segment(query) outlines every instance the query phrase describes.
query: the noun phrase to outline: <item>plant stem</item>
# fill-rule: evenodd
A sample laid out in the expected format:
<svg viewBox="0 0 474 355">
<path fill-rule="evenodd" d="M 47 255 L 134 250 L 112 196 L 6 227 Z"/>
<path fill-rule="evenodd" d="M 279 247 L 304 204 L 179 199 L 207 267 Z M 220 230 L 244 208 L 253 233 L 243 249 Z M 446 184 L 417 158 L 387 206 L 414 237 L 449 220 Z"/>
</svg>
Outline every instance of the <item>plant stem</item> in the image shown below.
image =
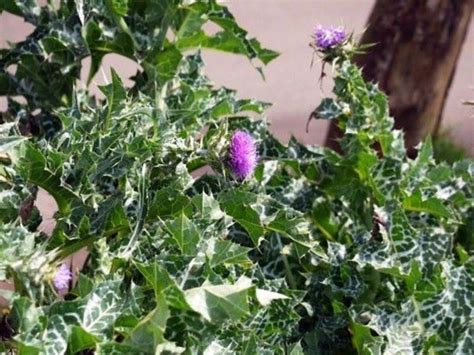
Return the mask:
<svg viewBox="0 0 474 355">
<path fill-rule="evenodd" d="M 287 257 L 283 252 L 281 252 L 282 257 L 285 268 L 288 284 L 289 284 L 291 288 L 296 289 L 296 282 L 292 273 L 291 270 Z M 276 234 L 277 239 L 280 250 L 283 251 L 283 245 L 279 234 Z"/>
</svg>

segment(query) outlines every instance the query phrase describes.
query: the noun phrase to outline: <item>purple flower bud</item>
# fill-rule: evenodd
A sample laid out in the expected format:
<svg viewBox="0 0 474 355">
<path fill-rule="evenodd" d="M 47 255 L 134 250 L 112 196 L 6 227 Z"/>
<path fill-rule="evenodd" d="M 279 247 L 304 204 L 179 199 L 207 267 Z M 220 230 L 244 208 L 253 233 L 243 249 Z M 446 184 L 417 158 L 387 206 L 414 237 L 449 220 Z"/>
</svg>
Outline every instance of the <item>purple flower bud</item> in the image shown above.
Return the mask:
<svg viewBox="0 0 474 355">
<path fill-rule="evenodd" d="M 244 179 L 252 174 L 257 164 L 257 151 L 255 142 L 251 135 L 243 131 L 236 131 L 232 136 L 229 150 L 230 166 L 234 174 L 240 179 Z"/>
<path fill-rule="evenodd" d="M 67 264 L 63 263 L 57 270 L 53 280 L 53 283 L 56 289 L 59 293 L 62 293 L 68 290 L 69 286 L 69 282 L 70 282 L 72 278 L 72 274 Z"/>
<path fill-rule="evenodd" d="M 315 43 L 318 48 L 324 50 L 329 48 L 340 44 L 346 39 L 346 35 L 343 27 L 325 27 L 318 25 L 315 30 L 314 39 L 315 37 Z"/>
</svg>

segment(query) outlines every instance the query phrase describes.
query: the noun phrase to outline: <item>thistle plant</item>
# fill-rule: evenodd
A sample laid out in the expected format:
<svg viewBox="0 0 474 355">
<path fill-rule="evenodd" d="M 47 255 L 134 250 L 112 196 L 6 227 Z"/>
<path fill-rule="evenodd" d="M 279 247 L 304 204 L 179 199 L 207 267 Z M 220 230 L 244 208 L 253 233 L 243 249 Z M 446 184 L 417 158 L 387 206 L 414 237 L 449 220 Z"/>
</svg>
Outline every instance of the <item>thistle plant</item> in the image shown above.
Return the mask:
<svg viewBox="0 0 474 355">
<path fill-rule="evenodd" d="M 262 115 L 268 104 L 248 99 L 238 99 L 232 90 L 213 87 L 204 74 L 199 48 L 213 48 L 248 56 L 256 65 L 269 63 L 277 54 L 249 38 L 225 7 L 214 2 L 127 1 L 93 2 L 62 2 L 59 9 L 20 2 L 3 2 L 0 9 L 23 17 L 38 27 L 26 40 L 1 53 L 0 94 L 9 96 L 9 106 L 0 129 L 0 280 L 13 283 L 15 291 L 0 293 L 8 301 L 2 322 L 0 350 L 29 354 L 151 354 L 172 353 L 321 354 L 468 353 L 472 350 L 474 270 L 468 234 L 474 196 L 473 161 L 466 160 L 450 165 L 433 161 L 430 139 L 420 145 L 417 159 L 407 159 L 401 131 L 393 130 L 386 97 L 375 84 L 364 82 L 360 70 L 349 60 L 355 46 L 349 34 L 343 43 L 317 49 L 334 68 L 334 97 L 323 99 L 311 117 L 337 121 L 344 134 L 341 154 L 322 147 L 302 145 L 293 138 L 285 146 L 273 137 L 264 121 L 246 118 L 248 110 Z M 86 90 L 77 90 L 73 85 L 83 57 L 92 57 L 92 76 L 100 66 L 104 51 L 122 54 L 141 64 L 132 88 L 125 88 L 119 75 L 113 70 L 110 83 L 101 88 L 106 100 L 97 100 Z M 58 204 L 53 235 L 47 237 L 36 230 L 37 214 L 24 212 L 31 209 L 31 199 L 37 186 L 47 191 Z M 61 261 L 85 247 L 89 256 L 69 290 L 71 273 Z M 199 174 L 200 168 L 213 165 L 227 151 L 229 167 L 242 184 L 216 169 L 213 174 Z M 38 69 L 32 78 L 23 69 L 13 75 L 5 70 L 13 63 Z M 200 27 L 209 20 L 221 27 L 221 32 L 208 36 Z M 44 83 L 54 83 L 62 76 L 66 86 L 44 88 Z M 13 96 L 21 92 L 28 103 L 16 102 Z M 58 270 L 54 282 L 51 288 L 51 270 Z"/>
<path fill-rule="evenodd" d="M 322 25 L 318 25 L 315 30 L 314 35 L 315 42 L 315 46 L 321 50 L 326 50 L 329 48 L 340 45 L 346 40 L 346 34 L 343 27 L 333 27 L 335 26 L 327 27 L 323 27 Z"/>
<path fill-rule="evenodd" d="M 241 131 L 237 131 L 233 133 L 229 147 L 229 162 L 231 169 L 236 176 L 241 179 L 245 179 L 253 173 L 257 164 L 257 154 L 255 141 L 248 133 Z"/>
<path fill-rule="evenodd" d="M 58 268 L 54 276 L 53 281 L 54 286 L 59 293 L 66 293 L 69 288 L 69 283 L 71 282 L 72 278 L 72 273 L 69 268 L 68 264 L 62 263 Z"/>
</svg>

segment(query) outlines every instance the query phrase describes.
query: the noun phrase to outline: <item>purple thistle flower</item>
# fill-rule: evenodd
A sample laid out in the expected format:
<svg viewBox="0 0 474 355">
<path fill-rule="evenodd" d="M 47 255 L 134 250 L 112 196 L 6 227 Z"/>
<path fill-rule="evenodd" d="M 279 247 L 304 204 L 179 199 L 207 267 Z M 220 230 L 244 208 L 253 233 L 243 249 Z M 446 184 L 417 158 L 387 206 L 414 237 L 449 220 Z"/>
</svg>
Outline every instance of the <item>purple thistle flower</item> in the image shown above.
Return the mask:
<svg viewBox="0 0 474 355">
<path fill-rule="evenodd" d="M 70 282 L 72 278 L 72 274 L 67 264 L 63 263 L 57 270 L 53 280 L 53 283 L 57 291 L 60 293 L 67 291 L 69 287 L 69 282 Z"/>
<path fill-rule="evenodd" d="M 333 26 L 329 27 L 325 27 L 318 25 L 315 30 L 315 34 L 314 34 L 316 46 L 321 49 L 324 50 L 329 48 L 340 44 L 346 39 L 346 35 L 343 27 L 335 27 Z"/>
<path fill-rule="evenodd" d="M 237 131 L 232 135 L 229 150 L 230 163 L 229 164 L 234 174 L 240 179 L 244 179 L 252 174 L 257 164 L 257 151 L 255 142 L 251 135 L 243 131 Z"/>
</svg>

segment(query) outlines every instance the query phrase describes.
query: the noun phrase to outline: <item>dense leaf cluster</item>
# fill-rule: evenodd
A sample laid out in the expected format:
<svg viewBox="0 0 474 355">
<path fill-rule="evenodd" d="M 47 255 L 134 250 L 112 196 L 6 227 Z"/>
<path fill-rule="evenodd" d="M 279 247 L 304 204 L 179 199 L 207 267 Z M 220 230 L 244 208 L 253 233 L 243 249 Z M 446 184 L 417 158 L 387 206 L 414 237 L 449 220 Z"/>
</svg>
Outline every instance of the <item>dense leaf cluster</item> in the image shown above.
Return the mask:
<svg viewBox="0 0 474 355">
<path fill-rule="evenodd" d="M 128 0 L 61 1 L 60 7 L 38 7 L 34 1 L 1 1 L 0 9 L 21 16 L 36 27 L 25 41 L 2 50 L 0 60 L 0 95 L 8 95 L 8 111 L 3 113 L 0 130 L 0 280 L 12 282 L 16 291 L 0 291 L 9 302 L 0 324 L 0 351 L 14 349 L 23 354 L 195 354 L 340 354 L 471 353 L 474 345 L 474 286 L 473 241 L 474 163 L 466 159 L 451 166 L 434 162 L 430 140 L 420 146 L 417 159 L 407 159 L 401 131 L 394 131 L 385 95 L 374 84 L 366 83 L 349 57 L 355 50 L 350 39 L 322 54 L 334 70 L 334 98 L 324 99 L 311 116 L 320 119 L 337 120 L 344 134 L 341 154 L 319 147 L 301 145 L 293 138 L 285 147 L 272 136 L 265 121 L 248 118 L 263 113 L 266 103 L 237 99 L 232 90 L 215 88 L 203 74 L 199 48 L 212 48 L 240 54 L 264 64 L 277 57 L 239 27 L 227 9 L 214 1 Z M 107 53 L 119 53 L 141 66 L 130 89 L 113 70 L 110 84 L 100 87 L 106 99 L 99 101 L 86 91 L 74 89 L 84 57 L 91 57 L 91 79 Z M 237 130 L 250 132 L 258 144 L 259 164 L 252 178 L 242 181 L 231 174 L 227 153 L 230 136 Z M 85 247 L 89 256 L 65 295 L 57 294 L 52 281 L 62 261 Z M 39 186 L 56 200 L 55 229 L 50 237 L 37 231 L 41 218 L 33 202 Z M 211 20 L 221 29 L 211 36 L 202 27 Z M 16 94 L 25 97 L 26 103 L 15 101 Z"/>
</svg>

